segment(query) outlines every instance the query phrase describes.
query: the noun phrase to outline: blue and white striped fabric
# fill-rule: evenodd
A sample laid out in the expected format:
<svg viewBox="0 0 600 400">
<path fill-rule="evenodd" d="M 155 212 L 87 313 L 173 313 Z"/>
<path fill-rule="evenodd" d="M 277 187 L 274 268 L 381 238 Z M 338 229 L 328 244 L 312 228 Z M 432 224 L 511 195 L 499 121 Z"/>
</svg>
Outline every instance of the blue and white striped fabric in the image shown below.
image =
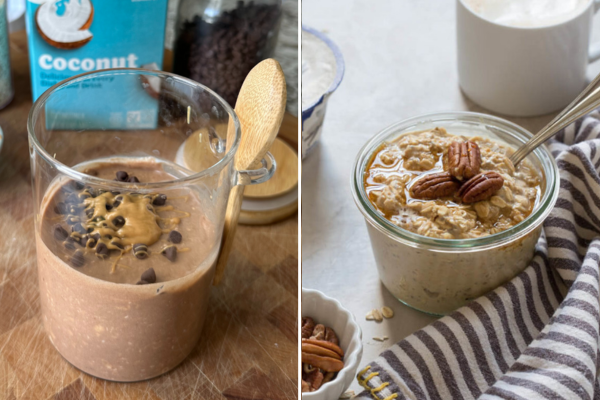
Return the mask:
<svg viewBox="0 0 600 400">
<path fill-rule="evenodd" d="M 526 270 L 510 282 L 408 337 L 384 352 L 357 376 L 365 390 L 356 398 L 367 399 L 528 399 L 600 399 L 599 368 L 600 359 L 599 344 L 600 314 L 599 279 L 600 243 L 600 113 L 596 111 L 557 134 L 550 147 L 560 169 L 560 192 L 556 206 L 544 224 L 544 234 L 538 242 L 534 259 Z"/>
</svg>

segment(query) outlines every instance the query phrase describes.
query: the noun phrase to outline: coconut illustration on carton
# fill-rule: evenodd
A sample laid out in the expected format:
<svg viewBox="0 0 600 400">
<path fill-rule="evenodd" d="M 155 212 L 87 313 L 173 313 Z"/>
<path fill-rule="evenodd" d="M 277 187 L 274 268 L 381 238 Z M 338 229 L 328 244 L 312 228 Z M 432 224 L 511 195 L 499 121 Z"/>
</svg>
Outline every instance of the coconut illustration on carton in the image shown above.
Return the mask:
<svg viewBox="0 0 600 400">
<path fill-rule="evenodd" d="M 46 42 L 55 47 L 61 49 L 74 49 L 82 47 L 90 41 L 93 36 L 89 29 L 93 19 L 94 10 L 90 0 L 52 0 L 42 2 L 36 12 L 35 18 L 37 29 L 41 36 Z"/>
</svg>

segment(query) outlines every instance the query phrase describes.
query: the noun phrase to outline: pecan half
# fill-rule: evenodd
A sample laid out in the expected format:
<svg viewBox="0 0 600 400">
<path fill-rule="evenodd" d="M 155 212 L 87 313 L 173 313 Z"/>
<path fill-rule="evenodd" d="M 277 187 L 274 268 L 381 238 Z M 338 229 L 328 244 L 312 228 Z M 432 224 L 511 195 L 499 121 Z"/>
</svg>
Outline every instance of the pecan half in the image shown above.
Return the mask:
<svg viewBox="0 0 600 400">
<path fill-rule="evenodd" d="M 310 338 L 311 335 L 315 326 L 315 323 L 313 319 L 309 317 L 303 317 L 302 320 L 302 324 L 301 337 L 304 338 Z"/>
<path fill-rule="evenodd" d="M 309 364 L 313 366 L 321 369 L 327 372 L 337 372 L 341 370 L 344 366 L 343 361 L 333 358 L 329 357 L 325 357 L 313 354 L 302 352 L 302 362 Z"/>
<path fill-rule="evenodd" d="M 325 340 L 328 342 L 330 342 L 336 345 L 339 345 L 339 340 L 332 328 L 326 327 L 325 332 Z"/>
<path fill-rule="evenodd" d="M 313 354 L 326 357 L 329 357 L 341 360 L 341 356 L 335 352 L 327 348 L 317 345 L 303 342 L 301 346 L 302 352 L 307 352 L 305 353 Z"/>
<path fill-rule="evenodd" d="M 477 144 L 470 141 L 460 143 L 458 142 L 453 142 L 450 146 L 448 152 L 448 166 L 450 174 L 460 181 L 464 179 L 469 179 L 478 174 L 481 166 L 481 157 L 480 150 Z"/>
<path fill-rule="evenodd" d="M 463 184 L 458 193 L 458 195 L 461 199 L 463 203 L 473 203 L 488 199 L 493 196 L 496 192 L 502 188 L 504 181 L 501 175 L 496 172 L 490 171 L 480 173 Z"/>
<path fill-rule="evenodd" d="M 314 328 L 312 333 L 310 337 L 310 339 L 321 340 L 325 340 L 325 326 L 321 324 L 317 324 Z"/>
<path fill-rule="evenodd" d="M 302 383 L 302 390 L 301 388 L 302 393 L 306 392 L 310 392 L 311 391 L 311 387 L 303 378 Z"/>
<path fill-rule="evenodd" d="M 459 188 L 459 183 L 452 179 L 452 175 L 448 172 L 441 172 L 443 173 L 430 174 L 423 177 L 413 184 L 410 190 L 413 197 L 419 199 L 426 199 L 430 200 L 451 195 Z"/>
<path fill-rule="evenodd" d="M 327 341 L 311 339 L 302 339 L 302 344 L 306 344 L 305 343 L 314 345 L 326 348 L 333 351 L 339 355 L 341 357 L 345 356 L 344 355 L 344 351 L 337 345 Z"/>
<path fill-rule="evenodd" d="M 310 387 L 308 391 L 313 391 L 317 390 L 321 387 L 323 383 L 324 377 L 323 373 L 318 369 L 316 369 L 306 376 L 306 381 L 309 386 Z"/>
</svg>

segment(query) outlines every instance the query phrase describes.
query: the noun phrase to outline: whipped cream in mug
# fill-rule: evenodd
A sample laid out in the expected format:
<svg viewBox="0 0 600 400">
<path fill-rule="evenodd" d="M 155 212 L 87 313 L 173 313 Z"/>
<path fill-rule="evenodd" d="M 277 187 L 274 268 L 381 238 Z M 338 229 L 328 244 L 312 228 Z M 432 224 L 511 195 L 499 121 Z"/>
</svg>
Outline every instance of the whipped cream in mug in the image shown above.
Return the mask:
<svg viewBox="0 0 600 400">
<path fill-rule="evenodd" d="M 583 11 L 589 4 L 591 0 L 462 0 L 473 12 L 490 21 L 500 24 L 519 27 L 539 27 L 557 24 L 571 19 Z"/>
</svg>

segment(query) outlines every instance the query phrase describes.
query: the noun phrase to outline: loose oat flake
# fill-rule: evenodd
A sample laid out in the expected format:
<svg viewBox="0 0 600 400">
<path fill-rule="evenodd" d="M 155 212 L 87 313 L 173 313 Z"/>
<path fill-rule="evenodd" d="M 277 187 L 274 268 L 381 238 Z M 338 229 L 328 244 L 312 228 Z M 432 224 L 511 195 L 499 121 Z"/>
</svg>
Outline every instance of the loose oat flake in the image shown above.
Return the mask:
<svg viewBox="0 0 600 400">
<path fill-rule="evenodd" d="M 366 314 L 366 320 L 375 320 L 376 322 L 380 322 L 384 319 L 383 318 L 379 310 L 378 309 L 374 309 L 372 310 Z"/>
<path fill-rule="evenodd" d="M 387 319 L 391 318 L 394 316 L 394 312 L 393 311 L 390 307 L 384 306 L 381 310 L 382 315 Z"/>
</svg>

